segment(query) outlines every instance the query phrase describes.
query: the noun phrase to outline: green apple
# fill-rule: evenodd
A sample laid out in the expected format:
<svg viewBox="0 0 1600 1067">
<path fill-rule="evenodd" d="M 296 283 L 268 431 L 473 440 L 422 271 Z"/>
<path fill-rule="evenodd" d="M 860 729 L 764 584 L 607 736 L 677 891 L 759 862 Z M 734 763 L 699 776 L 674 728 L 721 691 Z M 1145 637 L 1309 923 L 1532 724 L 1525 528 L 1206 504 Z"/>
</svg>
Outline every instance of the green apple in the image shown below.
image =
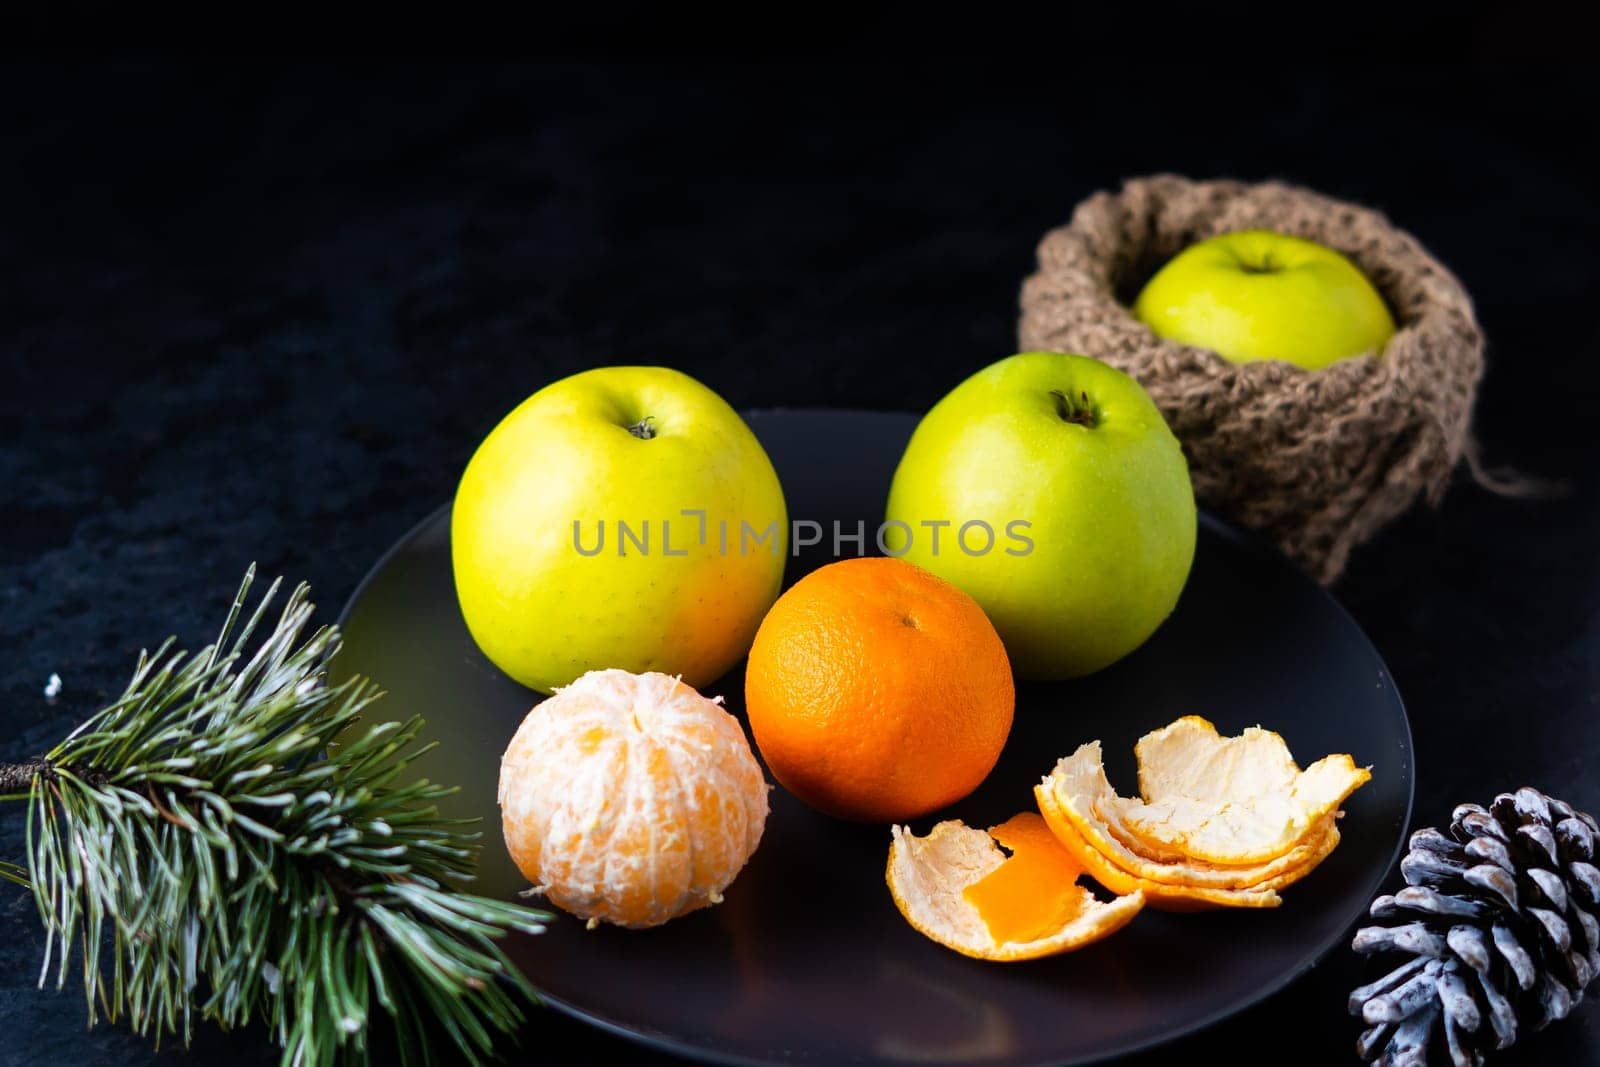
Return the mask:
<svg viewBox="0 0 1600 1067">
<path fill-rule="evenodd" d="M 1011 356 L 973 375 L 940 400 L 918 424 L 895 473 L 886 509 L 884 548 L 951 581 L 979 601 L 1000 634 L 1019 677 L 1053 679 L 1083 675 L 1107 666 L 1142 644 L 1174 608 L 1190 571 L 1196 542 L 1197 512 L 1185 457 L 1158 409 L 1135 380 L 1108 365 L 1080 355 L 1034 352 Z"/>
<path fill-rule="evenodd" d="M 1273 359 L 1287 361 L 1307 369 L 1319 369 L 1346 357 L 1379 353 L 1396 328 L 1388 307 L 1366 276 L 1345 255 L 1314 242 L 1269 231 L 1251 230 L 1224 234 L 1188 247 L 1162 267 L 1138 295 L 1132 313 L 1162 338 L 1210 349 L 1236 363 Z"/>
<path fill-rule="evenodd" d="M 688 375 L 662 367 L 605 367 L 573 375 L 540 389 L 508 415 L 479 446 L 462 477 L 454 501 L 451 526 L 453 574 L 460 607 L 473 638 L 489 659 L 518 682 L 548 693 L 594 668 L 673 673 L 697 688 L 717 679 L 748 651 L 758 625 L 780 590 L 788 535 L 785 499 L 771 462 L 747 425 L 721 397 Z"/>
</svg>

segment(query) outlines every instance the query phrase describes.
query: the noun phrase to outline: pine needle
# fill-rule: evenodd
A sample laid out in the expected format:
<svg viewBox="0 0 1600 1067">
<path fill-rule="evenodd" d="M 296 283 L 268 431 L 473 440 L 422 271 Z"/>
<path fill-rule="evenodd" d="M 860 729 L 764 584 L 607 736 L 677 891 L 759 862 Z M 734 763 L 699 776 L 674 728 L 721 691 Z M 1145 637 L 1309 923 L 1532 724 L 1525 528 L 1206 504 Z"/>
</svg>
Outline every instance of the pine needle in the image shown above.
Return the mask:
<svg viewBox="0 0 1600 1067">
<path fill-rule="evenodd" d="M 257 645 L 250 640 L 267 622 L 280 581 L 245 615 L 254 567 L 250 568 L 215 643 L 190 656 L 169 642 L 141 656 L 126 690 L 33 765 L 3 769 L 29 778 L 26 868 L 0 862 L 0 877 L 31 888 L 47 937 L 40 982 L 66 983 L 74 948 L 80 957 L 89 1018 L 123 1019 L 142 1036 L 191 1035 L 197 1021 L 229 1028 L 262 1022 L 283 1048 L 282 1064 L 308 1067 L 369 1060 L 368 1033 L 376 1016 L 394 1024 L 404 1058 L 433 1062 L 428 1035 L 444 1034 L 454 1047 L 445 1058 L 479 1064 L 492 1052 L 497 1035 L 514 1032 L 535 992 L 498 945 L 507 932 L 540 933 L 549 913 L 468 894 L 455 887 L 471 879 L 477 845 L 455 820 L 441 820 L 435 804 L 453 789 L 399 773 L 420 754 L 421 719 L 358 725 L 380 692 L 365 678 L 329 685 L 326 666 L 341 644 L 336 627 L 322 627 L 302 639 L 313 613 L 305 584 L 293 590 Z"/>
</svg>

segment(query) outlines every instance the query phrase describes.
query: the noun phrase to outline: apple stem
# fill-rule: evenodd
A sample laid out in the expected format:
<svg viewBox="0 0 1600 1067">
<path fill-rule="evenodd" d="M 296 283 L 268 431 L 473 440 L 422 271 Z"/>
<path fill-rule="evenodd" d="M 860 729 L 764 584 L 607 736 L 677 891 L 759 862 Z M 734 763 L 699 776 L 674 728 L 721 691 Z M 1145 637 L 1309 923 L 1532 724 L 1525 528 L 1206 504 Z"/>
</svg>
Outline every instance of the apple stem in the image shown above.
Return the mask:
<svg viewBox="0 0 1600 1067">
<path fill-rule="evenodd" d="M 1052 390 L 1050 394 L 1054 399 L 1057 415 L 1064 421 L 1090 428 L 1096 427 L 1099 417 L 1090 402 L 1086 392 L 1080 391 L 1077 399 L 1059 390 Z"/>
<path fill-rule="evenodd" d="M 654 426 L 654 416 L 645 416 L 637 422 L 627 427 L 628 432 L 637 438 L 644 440 L 652 439 L 658 434 Z"/>
</svg>

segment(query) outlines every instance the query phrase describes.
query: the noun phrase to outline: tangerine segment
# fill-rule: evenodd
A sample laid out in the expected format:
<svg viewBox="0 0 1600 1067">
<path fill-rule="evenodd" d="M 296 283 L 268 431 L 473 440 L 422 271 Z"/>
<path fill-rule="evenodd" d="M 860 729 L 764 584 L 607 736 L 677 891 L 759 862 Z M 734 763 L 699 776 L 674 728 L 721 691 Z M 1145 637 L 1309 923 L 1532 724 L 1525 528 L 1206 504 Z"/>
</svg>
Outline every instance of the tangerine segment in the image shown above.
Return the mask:
<svg viewBox="0 0 1600 1067">
<path fill-rule="evenodd" d="M 1293 870 L 1331 850 L 1330 833 L 1337 842 L 1332 815 L 1324 818 L 1308 841 L 1267 862 L 1247 865 L 1222 865 L 1200 862 L 1166 849 L 1162 858 L 1153 858 L 1126 839 L 1132 836 L 1118 819 L 1120 797 L 1114 792 L 1104 773 L 1100 741 L 1083 744 L 1071 755 L 1060 760 L 1044 783 L 1078 834 L 1107 860 L 1138 877 L 1154 881 L 1199 888 L 1250 889 Z"/>
<path fill-rule="evenodd" d="M 1255 889 L 1220 889 L 1162 883 L 1129 873 L 1111 862 L 1080 835 L 1047 785 L 1035 786 L 1035 796 L 1041 812 L 1051 831 L 1096 880 L 1111 892 L 1121 894 L 1141 893 L 1152 908 L 1170 911 L 1195 911 L 1221 907 L 1240 907 L 1253 908 L 1276 907 L 1282 903 L 1281 897 L 1270 887 Z"/>
<path fill-rule="evenodd" d="M 963 890 L 964 898 L 980 912 L 995 943 L 1024 942 L 1047 936 L 1070 922 L 1084 908 L 1084 891 L 1075 884 L 1084 869 L 1053 835 L 1039 814 L 1023 811 L 988 832 L 1011 855 L 998 868 Z"/>
<path fill-rule="evenodd" d="M 1102 810 L 1114 809 L 1119 821 L 1142 840 L 1211 863 L 1240 865 L 1271 860 L 1288 853 L 1314 833 L 1320 820 L 1336 811 L 1348 796 L 1371 778 L 1369 769 L 1357 767 L 1348 754 L 1328 755 L 1301 771 L 1281 735 L 1253 726 L 1237 737 L 1221 737 L 1212 723 L 1198 716 L 1186 716 L 1145 736 L 1136 744 L 1142 800 L 1113 797 Z"/>
<path fill-rule="evenodd" d="M 1055 878 L 1070 873 L 1073 879 L 1064 886 L 1053 883 L 1033 885 L 1035 892 L 1048 898 L 1048 905 L 1021 901 L 1016 896 L 1026 887 L 1019 876 L 1006 876 L 978 891 L 976 904 L 968 892 L 1017 861 L 1017 851 L 1008 859 L 991 834 L 950 819 L 940 823 L 925 837 L 917 838 L 905 826 L 893 826 L 885 880 L 896 905 L 913 928 L 938 943 L 970 957 L 998 961 L 1016 961 L 1060 954 L 1102 939 L 1128 923 L 1145 905 L 1145 896 L 1137 891 L 1104 903 L 1076 882 L 1078 868 L 1039 840 L 1025 818 L 1019 816 L 996 828 L 1023 856 L 1023 868 L 1035 867 L 1042 877 Z M 1000 940 L 993 930 L 996 918 L 1001 929 L 1014 933 L 1038 927 L 1037 916 L 1046 910 L 1055 914 L 1053 927 L 1025 940 Z M 997 916 L 985 915 L 978 904 L 999 909 Z"/>
</svg>

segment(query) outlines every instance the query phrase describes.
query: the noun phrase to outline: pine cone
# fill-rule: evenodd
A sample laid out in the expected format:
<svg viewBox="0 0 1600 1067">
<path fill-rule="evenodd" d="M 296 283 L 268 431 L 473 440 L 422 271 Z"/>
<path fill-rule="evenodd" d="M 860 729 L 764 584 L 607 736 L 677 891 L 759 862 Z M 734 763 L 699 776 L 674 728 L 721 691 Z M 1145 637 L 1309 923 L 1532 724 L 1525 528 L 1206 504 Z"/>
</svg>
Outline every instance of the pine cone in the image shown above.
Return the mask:
<svg viewBox="0 0 1600 1067">
<path fill-rule="evenodd" d="M 1523 1028 L 1536 1030 L 1565 1017 L 1600 970 L 1600 870 L 1595 865 L 1600 829 L 1593 817 L 1529 787 L 1497 796 L 1488 810 L 1468 803 L 1454 809 L 1448 835 L 1432 827 L 1415 832 L 1400 869 L 1408 887 L 1373 900 L 1369 913 L 1382 924 L 1359 929 L 1351 946 L 1361 954 L 1390 953 L 1407 958 L 1383 977 L 1351 992 L 1348 1008 L 1370 1026 L 1357 1041 L 1358 1056 L 1391 1067 L 1427 1064 L 1430 1045 L 1441 1029 L 1451 1064 L 1482 1065 L 1488 1050 L 1509 1047 Z"/>
</svg>

